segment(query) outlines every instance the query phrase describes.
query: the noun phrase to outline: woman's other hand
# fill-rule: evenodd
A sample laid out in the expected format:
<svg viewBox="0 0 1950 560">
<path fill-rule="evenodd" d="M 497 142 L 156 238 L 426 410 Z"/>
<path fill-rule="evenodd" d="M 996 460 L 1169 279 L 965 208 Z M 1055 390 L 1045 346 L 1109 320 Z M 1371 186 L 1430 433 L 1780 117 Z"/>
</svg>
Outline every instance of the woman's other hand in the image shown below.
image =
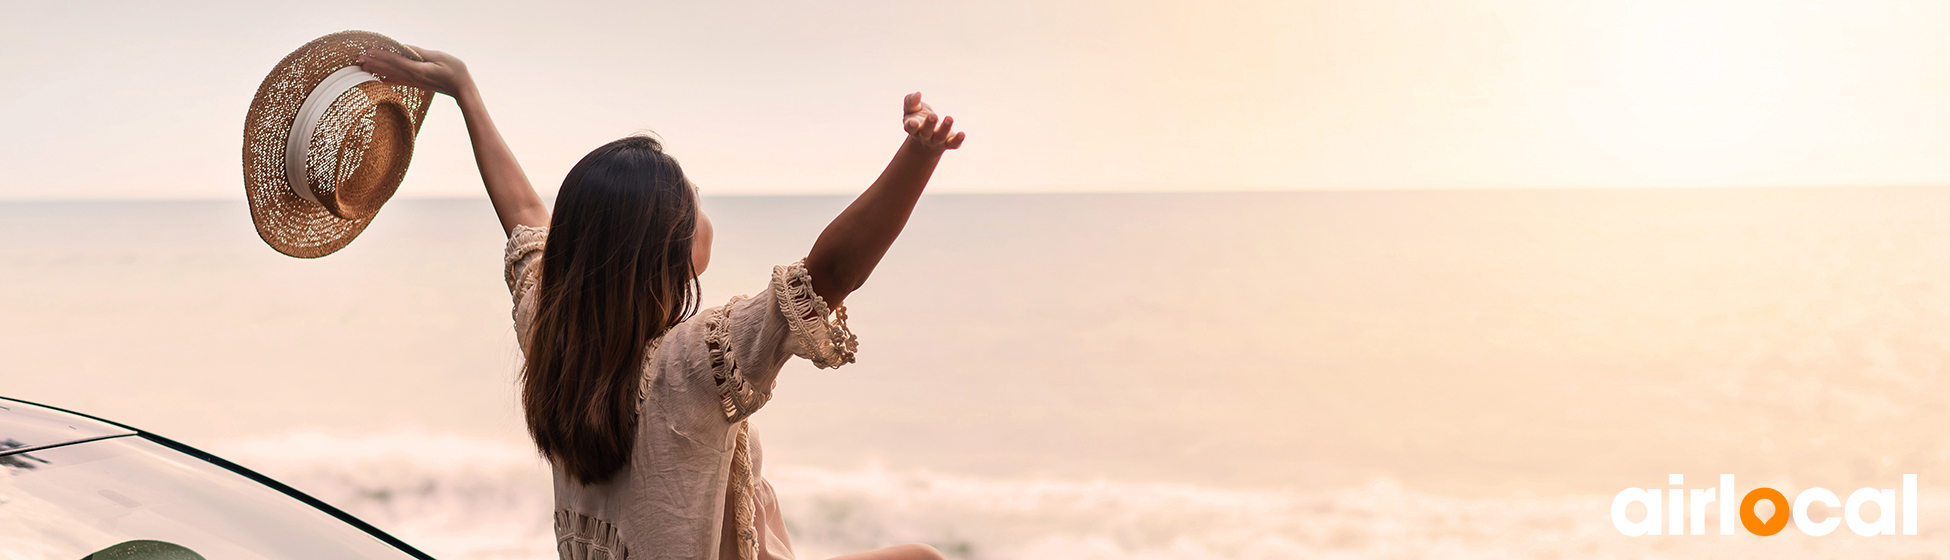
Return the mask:
<svg viewBox="0 0 1950 560">
<path fill-rule="evenodd" d="M 434 91 L 457 97 L 473 84 L 465 65 L 461 60 L 447 53 L 409 46 L 426 61 L 416 61 L 394 52 L 382 49 L 367 49 L 358 57 L 357 62 L 362 69 L 381 78 L 382 83 L 389 86 L 401 85 Z"/>
<path fill-rule="evenodd" d="M 930 106 L 922 101 L 922 94 L 917 92 L 905 95 L 903 125 L 910 138 L 925 147 L 937 150 L 955 149 L 960 147 L 965 138 L 965 133 L 951 131 L 954 120 L 952 116 L 942 117 L 937 116 Z"/>
</svg>

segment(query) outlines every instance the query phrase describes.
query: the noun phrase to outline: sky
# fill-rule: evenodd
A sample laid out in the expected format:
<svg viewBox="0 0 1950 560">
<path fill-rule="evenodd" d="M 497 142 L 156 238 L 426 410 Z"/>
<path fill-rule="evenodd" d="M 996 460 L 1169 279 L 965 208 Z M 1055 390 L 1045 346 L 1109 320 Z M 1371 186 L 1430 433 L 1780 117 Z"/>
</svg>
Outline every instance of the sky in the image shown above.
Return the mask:
<svg viewBox="0 0 1950 560">
<path fill-rule="evenodd" d="M 934 192 L 1200 191 L 1350 189 L 1933 185 L 1950 181 L 1950 138 L 1943 108 L 1950 95 L 1950 5 L 1919 1 L 1326 0 L 1213 2 L 1026 0 L 942 3 L 866 1 L 584 2 L 9 2 L 0 35 L 0 200 L 91 199 L 221 199 L 241 196 L 241 127 L 255 87 L 278 60 L 313 37 L 358 28 L 465 59 L 509 142 L 545 196 L 582 153 L 625 134 L 655 132 L 707 194 L 831 194 L 856 192 L 870 182 L 898 146 L 901 95 L 917 90 L 970 137 L 936 174 Z M 480 196 L 459 110 L 441 97 L 428 116 L 400 197 Z"/>
</svg>

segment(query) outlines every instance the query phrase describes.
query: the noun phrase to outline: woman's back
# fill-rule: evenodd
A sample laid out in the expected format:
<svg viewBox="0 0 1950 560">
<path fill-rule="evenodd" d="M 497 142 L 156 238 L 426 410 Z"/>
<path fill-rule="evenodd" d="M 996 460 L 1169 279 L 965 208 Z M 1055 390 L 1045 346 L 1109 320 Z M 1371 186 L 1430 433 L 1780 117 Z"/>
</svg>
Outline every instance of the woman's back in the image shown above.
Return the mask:
<svg viewBox="0 0 1950 560">
<path fill-rule="evenodd" d="M 555 522 L 558 546 L 564 558 L 622 558 L 624 549 L 634 558 L 792 558 L 789 543 L 777 521 L 776 504 L 760 498 L 763 481 L 755 463 L 756 447 L 749 434 L 748 417 L 769 399 L 777 374 L 787 359 L 796 354 L 822 367 L 836 367 L 852 360 L 853 338 L 842 326 L 829 321 L 824 302 L 813 293 L 802 262 L 776 267 L 772 284 L 754 297 L 740 297 L 680 323 L 651 344 L 643 367 L 637 407 L 636 438 L 628 464 L 612 478 L 587 484 L 574 480 L 559 463 L 553 466 L 557 507 Z M 506 257 L 508 277 L 515 304 L 515 325 L 525 346 L 535 317 L 540 266 L 548 230 L 523 226 L 509 240 Z"/>
</svg>

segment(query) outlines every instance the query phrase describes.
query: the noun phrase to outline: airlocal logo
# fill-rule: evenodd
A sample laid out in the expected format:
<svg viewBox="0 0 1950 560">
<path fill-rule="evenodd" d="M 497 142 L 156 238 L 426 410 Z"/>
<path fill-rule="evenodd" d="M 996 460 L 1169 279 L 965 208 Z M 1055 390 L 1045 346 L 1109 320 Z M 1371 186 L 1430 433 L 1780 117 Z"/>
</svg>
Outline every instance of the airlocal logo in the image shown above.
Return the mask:
<svg viewBox="0 0 1950 560">
<path fill-rule="evenodd" d="M 1850 494 L 1845 506 L 1835 493 L 1822 488 L 1810 488 L 1799 493 L 1790 507 L 1786 497 L 1776 489 L 1762 487 L 1749 491 L 1737 503 L 1730 498 L 1735 494 L 1734 474 L 1721 474 L 1718 488 L 1689 489 L 1671 488 L 1663 508 L 1661 492 L 1655 489 L 1628 488 L 1618 493 L 1611 504 L 1611 519 L 1617 529 L 1627 536 L 1660 535 L 1663 526 L 1668 535 L 1681 535 L 1690 519 L 1690 535 L 1705 535 L 1707 504 L 1718 504 L 1718 535 L 1735 535 L 1735 518 L 1746 531 L 1759 536 L 1770 536 L 1782 531 L 1791 516 L 1797 529 L 1810 536 L 1822 536 L 1833 532 L 1844 520 L 1853 532 L 1861 536 L 1894 535 L 1897 522 L 1896 491 L 1892 489 L 1861 488 Z M 1917 535 L 1917 475 L 1906 473 L 1903 477 L 1900 521 L 1903 535 Z M 1811 505 L 1818 502 L 1831 508 L 1843 506 L 1839 520 L 1831 513 L 1822 521 L 1813 521 L 1808 513 Z M 1644 519 L 1635 522 L 1627 518 L 1627 507 L 1634 502 L 1645 505 Z M 1760 501 L 1769 501 L 1773 507 L 1773 514 L 1763 521 L 1754 510 Z M 1863 520 L 1863 507 L 1867 503 L 1879 507 L 1875 521 Z M 1670 474 L 1669 485 L 1683 485 L 1683 474 Z"/>
</svg>

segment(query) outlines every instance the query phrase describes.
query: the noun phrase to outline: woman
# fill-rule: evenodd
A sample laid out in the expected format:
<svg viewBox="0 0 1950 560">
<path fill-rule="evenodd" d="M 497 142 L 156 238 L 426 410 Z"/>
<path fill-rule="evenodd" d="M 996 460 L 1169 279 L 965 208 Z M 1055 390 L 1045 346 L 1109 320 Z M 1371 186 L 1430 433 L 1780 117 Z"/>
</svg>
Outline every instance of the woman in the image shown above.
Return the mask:
<svg viewBox="0 0 1950 560">
<path fill-rule="evenodd" d="M 762 476 L 762 450 L 746 419 L 766 402 L 782 364 L 796 354 L 823 368 L 851 363 L 856 343 L 846 326 L 843 300 L 862 284 L 897 237 L 944 150 L 959 148 L 966 135 L 952 131 L 952 118 L 938 118 L 916 93 L 904 99 L 906 139 L 882 175 L 826 228 L 803 261 L 776 267 L 768 289 L 698 314 L 696 277 L 709 263 L 712 228 L 680 166 L 650 137 L 629 137 L 604 145 L 584 157 L 566 176 L 551 216 L 491 121 L 464 63 L 448 54 L 416 48 L 427 60 L 419 63 L 387 51 L 368 51 L 358 63 L 388 83 L 420 87 L 452 96 L 461 108 L 488 195 L 508 237 L 506 278 L 514 297 L 516 329 L 524 351 L 522 402 L 531 436 L 552 465 L 556 499 L 555 530 L 562 558 L 793 559 L 793 555 L 771 487 Z M 842 556 L 846 560 L 942 559 L 932 546 L 909 544 Z"/>
</svg>

